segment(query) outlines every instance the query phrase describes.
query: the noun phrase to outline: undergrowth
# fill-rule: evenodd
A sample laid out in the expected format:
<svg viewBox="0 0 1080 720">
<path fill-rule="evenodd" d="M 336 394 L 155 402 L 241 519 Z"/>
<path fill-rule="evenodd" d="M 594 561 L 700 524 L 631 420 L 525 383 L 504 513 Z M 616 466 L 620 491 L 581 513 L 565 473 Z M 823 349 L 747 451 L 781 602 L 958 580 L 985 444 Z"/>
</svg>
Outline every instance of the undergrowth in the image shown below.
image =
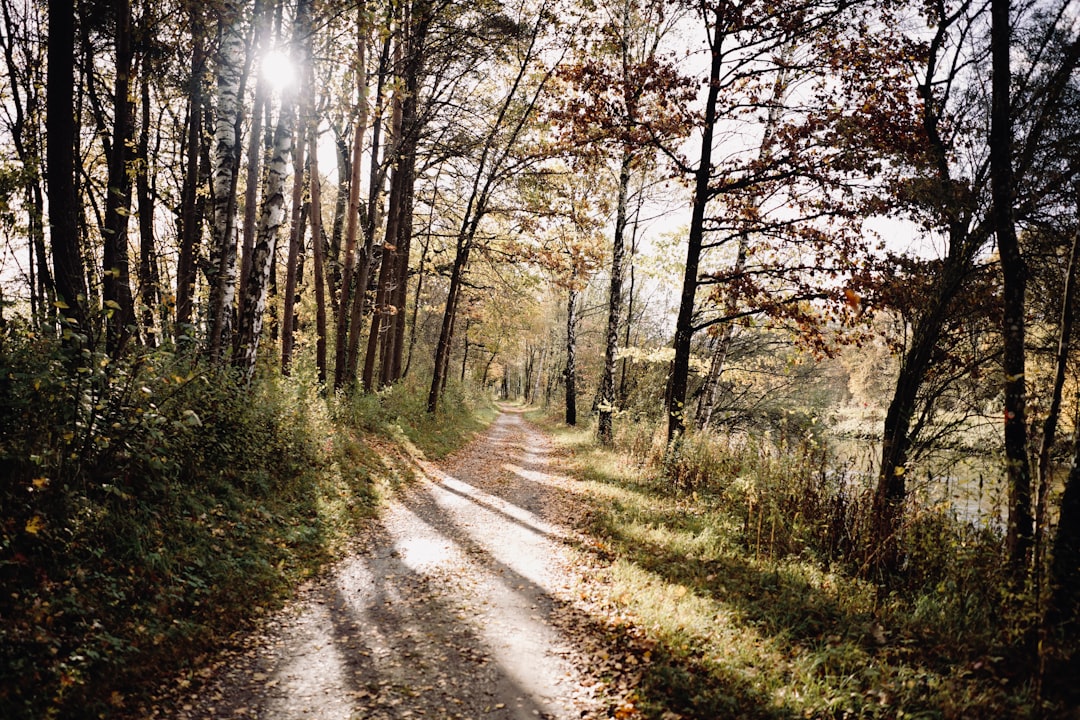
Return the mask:
<svg viewBox="0 0 1080 720">
<path fill-rule="evenodd" d="M 420 411 L 420 385 L 400 387 L 379 396 L 323 399 L 312 378 L 263 376 L 244 387 L 230 374 L 161 350 L 116 362 L 95 351 L 67 347 L 11 322 L 0 331 L 0 594 L 0 718 L 105 717 L 135 702 L 128 689 L 144 687 L 211 648 L 282 601 L 297 583 L 340 555 L 361 525 L 375 513 L 382 489 L 407 479 L 412 470 L 400 439 L 407 438 L 424 453 L 442 455 L 471 437 L 469 430 L 448 430 Z M 451 426 L 463 427 L 469 413 L 459 392 L 446 400 Z"/>
<path fill-rule="evenodd" d="M 573 429 L 538 416 L 556 435 L 590 508 L 588 530 L 599 547 L 608 602 L 623 608 L 647 632 L 655 648 L 635 698 L 636 708 L 650 718 L 829 718 L 1004 718 L 1055 717 L 1065 710 L 1038 701 L 1023 657 L 1026 620 L 1005 600 L 999 537 L 955 522 L 942 509 L 912 508 L 905 536 L 906 572 L 887 591 L 861 578 L 861 534 L 867 510 L 864 489 L 847 486 L 829 467 L 820 448 L 809 443 L 775 446 L 759 439 L 690 435 L 675 453 L 665 452 L 663 433 L 650 424 L 625 424 L 610 451 L 596 446 L 591 428 Z"/>
</svg>

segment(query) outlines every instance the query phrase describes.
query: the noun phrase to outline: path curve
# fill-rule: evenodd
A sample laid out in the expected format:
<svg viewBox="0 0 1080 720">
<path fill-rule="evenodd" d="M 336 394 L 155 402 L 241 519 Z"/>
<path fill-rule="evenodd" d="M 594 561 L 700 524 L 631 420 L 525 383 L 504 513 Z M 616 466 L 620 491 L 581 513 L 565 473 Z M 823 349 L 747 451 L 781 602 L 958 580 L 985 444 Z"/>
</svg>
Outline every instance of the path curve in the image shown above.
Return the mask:
<svg viewBox="0 0 1080 720">
<path fill-rule="evenodd" d="M 551 473 L 548 462 L 549 440 L 523 420 L 521 410 L 506 407 L 483 436 L 443 464 L 422 463 L 423 475 L 390 502 L 366 543 L 308 590 L 244 659 L 218 668 L 196 696 L 171 709 L 174 718 L 241 717 L 286 720 L 309 717 L 330 720 L 413 718 L 569 719 L 592 716 L 599 707 L 599 684 L 588 676 L 587 661 L 575 640 L 571 593 L 576 581 L 564 548 L 574 534 L 561 523 L 567 504 L 556 500 L 568 479 Z"/>
</svg>

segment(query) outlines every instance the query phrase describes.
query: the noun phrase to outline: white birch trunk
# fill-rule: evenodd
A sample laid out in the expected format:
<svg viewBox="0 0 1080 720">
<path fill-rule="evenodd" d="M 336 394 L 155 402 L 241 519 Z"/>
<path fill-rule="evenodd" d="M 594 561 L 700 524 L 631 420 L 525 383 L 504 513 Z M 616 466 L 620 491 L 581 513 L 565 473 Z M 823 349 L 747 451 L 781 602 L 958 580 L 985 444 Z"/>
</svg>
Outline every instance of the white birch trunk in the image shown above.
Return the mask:
<svg viewBox="0 0 1080 720">
<path fill-rule="evenodd" d="M 244 293 L 238 331 L 238 342 L 235 363 L 243 372 L 245 379 L 250 380 L 254 370 L 267 302 L 272 259 L 275 252 L 278 233 L 285 220 L 285 189 L 291 160 L 294 117 L 295 112 L 292 98 L 288 98 L 284 102 L 275 130 L 273 152 L 267 168 L 267 180 L 252 257 L 251 272 Z"/>
<path fill-rule="evenodd" d="M 214 152 L 211 182 L 213 194 L 213 232 L 211 248 L 209 284 L 211 289 L 208 322 L 210 353 L 218 359 L 232 332 L 232 310 L 235 298 L 237 271 L 235 172 L 238 147 L 237 126 L 241 105 L 240 90 L 242 85 L 245 44 L 241 31 L 239 13 L 234 11 L 231 18 L 223 19 L 222 39 L 217 61 L 217 103 L 214 133 Z"/>
</svg>

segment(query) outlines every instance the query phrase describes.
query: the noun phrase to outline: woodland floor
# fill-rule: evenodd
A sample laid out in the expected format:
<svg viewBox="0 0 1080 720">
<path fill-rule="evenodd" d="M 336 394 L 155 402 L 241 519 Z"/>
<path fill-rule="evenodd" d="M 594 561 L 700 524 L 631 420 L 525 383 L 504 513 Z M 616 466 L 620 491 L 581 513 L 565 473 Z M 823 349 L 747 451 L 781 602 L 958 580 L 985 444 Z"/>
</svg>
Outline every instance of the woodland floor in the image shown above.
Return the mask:
<svg viewBox="0 0 1080 720">
<path fill-rule="evenodd" d="M 372 719 L 391 718 L 552 719 L 633 716 L 624 699 L 631 696 L 638 667 L 619 661 L 635 633 L 595 605 L 585 537 L 574 530 L 588 510 L 574 499 L 573 480 L 559 474 L 548 438 L 524 421 L 520 410 L 507 407 L 483 436 L 443 463 L 422 465 L 423 475 L 398 493 L 348 558 L 305 587 L 294 602 L 227 653 L 206 659 L 192 672 L 167 684 L 141 715 L 161 718 Z"/>
</svg>

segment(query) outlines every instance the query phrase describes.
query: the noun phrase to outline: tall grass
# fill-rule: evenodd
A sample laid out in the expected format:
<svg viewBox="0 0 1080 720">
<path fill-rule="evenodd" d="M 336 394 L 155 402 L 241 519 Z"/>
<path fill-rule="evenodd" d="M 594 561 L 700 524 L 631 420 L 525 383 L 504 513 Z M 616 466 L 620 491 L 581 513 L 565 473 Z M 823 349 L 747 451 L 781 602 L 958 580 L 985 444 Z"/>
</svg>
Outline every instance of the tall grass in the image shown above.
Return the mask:
<svg viewBox="0 0 1080 720">
<path fill-rule="evenodd" d="M 470 435 L 445 431 L 436 441 L 427 434 L 435 421 L 416 411 L 418 391 L 410 386 L 372 397 L 325 399 L 311 377 L 264 375 L 244 387 L 229 373 L 162 350 L 115 362 L 94 351 L 66 347 L 13 323 L 0 330 L 0 593 L 0 718 L 108 716 L 117 706 L 137 703 L 125 690 L 177 669 L 282 601 L 296 584 L 342 553 L 357 530 L 376 512 L 381 492 L 411 475 L 408 453 L 397 439 L 408 437 L 427 452 L 444 453 Z M 458 396 L 446 405 L 466 417 Z"/>
<path fill-rule="evenodd" d="M 1008 590 L 1001 572 L 999 536 L 955 521 L 943 508 L 910 507 L 902 541 L 907 560 L 901 579 L 884 588 L 861 578 L 866 557 L 868 488 L 830 466 L 825 450 L 810 437 L 774 444 L 764 437 L 691 434 L 674 451 L 665 447 L 662 429 L 643 423 L 623 426 L 612 451 L 596 447 L 588 430 L 556 428 L 580 483 L 578 492 L 590 505 L 588 530 L 603 551 L 587 562 L 601 563 L 595 575 L 606 579 L 603 601 L 633 619 L 653 648 L 635 703 L 646 717 L 723 718 L 902 718 L 1052 717 L 1067 711 L 1040 701 L 1029 680 L 1033 668 L 1025 665 L 1025 618 L 1003 601 Z"/>
</svg>

